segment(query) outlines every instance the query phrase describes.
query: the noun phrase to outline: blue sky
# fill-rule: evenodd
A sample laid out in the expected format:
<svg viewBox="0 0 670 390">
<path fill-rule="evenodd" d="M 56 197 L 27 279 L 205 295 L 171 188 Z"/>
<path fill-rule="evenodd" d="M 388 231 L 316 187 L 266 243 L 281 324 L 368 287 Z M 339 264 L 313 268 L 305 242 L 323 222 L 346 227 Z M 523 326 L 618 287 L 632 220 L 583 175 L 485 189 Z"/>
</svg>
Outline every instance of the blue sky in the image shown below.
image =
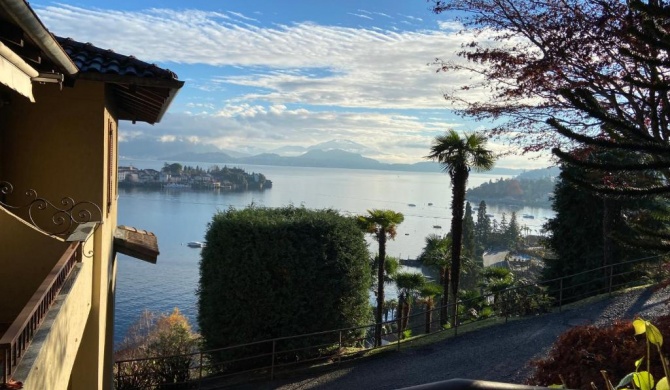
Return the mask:
<svg viewBox="0 0 670 390">
<path fill-rule="evenodd" d="M 433 15 L 426 0 L 255 1 L 109 1 L 68 0 L 59 2 L 39 1 L 30 4 L 52 33 L 136 57 L 174 71 L 186 84 L 161 122 L 154 126 L 124 123 L 120 127 L 123 142 L 154 136 L 165 142 L 180 140 L 198 144 L 211 144 L 224 149 L 252 152 L 268 151 L 283 146 L 309 146 L 334 139 L 346 139 L 362 144 L 373 150 L 368 156 L 387 162 L 418 162 L 426 155 L 435 136 L 451 128 L 469 132 L 487 129 L 487 123 L 476 123 L 455 116 L 441 95 L 471 80 L 472 75 L 436 73 L 430 62 L 437 58 L 453 58 L 462 43 L 474 38 L 446 15 Z M 513 156 L 499 162 L 499 166 L 531 168 L 547 166 L 547 160 Z M 486 99 L 480 92 L 469 92 L 467 99 Z M 493 141 L 490 146 L 497 151 L 504 151 L 506 145 Z"/>
</svg>

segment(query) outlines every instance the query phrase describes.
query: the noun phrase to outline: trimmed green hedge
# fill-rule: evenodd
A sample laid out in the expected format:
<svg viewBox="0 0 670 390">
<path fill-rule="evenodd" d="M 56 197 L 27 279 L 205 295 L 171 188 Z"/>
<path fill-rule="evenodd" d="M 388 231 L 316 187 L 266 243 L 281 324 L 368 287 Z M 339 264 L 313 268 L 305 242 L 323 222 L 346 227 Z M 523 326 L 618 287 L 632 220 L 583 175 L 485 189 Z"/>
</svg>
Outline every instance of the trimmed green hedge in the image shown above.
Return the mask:
<svg viewBox="0 0 670 390">
<path fill-rule="evenodd" d="M 370 287 L 369 255 L 363 234 L 353 219 L 342 216 L 332 210 L 311 210 L 293 207 L 271 209 L 252 206 L 242 210 L 231 209 L 216 214 L 209 225 L 200 265 L 199 306 L 199 325 L 207 350 L 274 338 L 356 326 L 370 323 L 370 313 L 368 292 Z"/>
</svg>

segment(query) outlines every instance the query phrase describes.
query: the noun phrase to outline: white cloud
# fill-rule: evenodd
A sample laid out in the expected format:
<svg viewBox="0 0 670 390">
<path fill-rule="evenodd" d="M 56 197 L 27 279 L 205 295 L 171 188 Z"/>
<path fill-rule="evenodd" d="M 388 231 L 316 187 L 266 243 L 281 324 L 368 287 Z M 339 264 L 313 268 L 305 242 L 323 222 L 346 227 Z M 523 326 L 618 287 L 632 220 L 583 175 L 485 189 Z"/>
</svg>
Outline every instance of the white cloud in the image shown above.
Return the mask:
<svg viewBox="0 0 670 390">
<path fill-rule="evenodd" d="M 377 27 L 357 28 L 323 25 L 307 22 L 266 27 L 242 23 L 233 19 L 230 15 L 240 18 L 238 14 L 189 10 L 153 10 L 133 12 L 87 9 L 63 5 L 38 8 L 39 15 L 56 34 L 84 41 L 150 61 L 186 64 L 204 64 L 212 66 L 237 66 L 256 71 L 246 76 L 220 76 L 216 87 L 201 80 L 194 83 L 204 90 L 223 88 L 229 84 L 268 89 L 262 93 L 248 95 L 252 99 L 264 98 L 281 103 L 290 101 L 311 104 L 398 108 L 445 107 L 440 86 L 458 85 L 472 75 L 446 74 L 435 75 L 435 66 L 426 66 L 434 57 L 451 58 L 463 42 L 471 40 L 471 36 L 458 34 L 453 31 L 394 31 Z M 313 69 L 322 71 L 312 75 L 290 73 L 297 69 Z M 402 16 L 408 20 L 421 21 L 415 16 Z"/>
<path fill-rule="evenodd" d="M 409 15 L 401 15 L 404 17 L 413 21 L 417 21 L 420 22 L 424 20 L 421 18 Z"/>
<path fill-rule="evenodd" d="M 300 146 L 305 147 L 334 139 L 350 139 L 378 152 L 368 156 L 385 162 L 408 163 L 423 161 L 435 136 L 450 128 L 463 129 L 463 125 L 457 121 L 435 120 L 424 122 L 418 117 L 393 113 L 339 111 L 313 111 L 303 108 L 291 108 L 279 105 L 266 107 L 241 104 L 237 106 L 229 105 L 215 115 L 204 114 L 168 113 L 160 124 L 162 131 L 171 135 L 161 137 L 162 141 L 188 139 L 192 142 L 216 145 L 221 148 L 234 150 L 255 149 L 271 150 L 283 145 Z M 529 161 L 526 157 L 506 158 L 504 167 L 512 165 L 519 167 L 546 166 L 545 160 Z M 143 124 L 133 125 L 124 122 L 121 129 L 124 134 L 130 130 L 135 133 L 144 132 L 148 135 L 155 133 L 155 127 Z M 492 143 L 491 147 L 497 152 L 507 150 L 504 145 Z"/>
<path fill-rule="evenodd" d="M 240 19 L 245 19 L 243 20 L 258 22 L 258 19 L 248 17 L 242 14 L 243 13 L 229 11 L 228 13 L 235 16 Z"/>
<path fill-rule="evenodd" d="M 257 19 L 233 12 L 210 12 L 195 10 L 150 9 L 136 12 L 59 5 L 35 8 L 45 25 L 57 35 L 66 36 L 151 62 L 209 67 L 206 75 L 189 74 L 186 89 L 206 93 L 209 98 L 193 98 L 184 104 L 184 112 L 175 112 L 174 106 L 158 127 L 152 128 L 151 134 L 164 133 L 163 143 L 190 137 L 191 142 L 210 143 L 226 148 L 237 148 L 247 144 L 270 150 L 282 144 L 307 146 L 335 138 L 350 139 L 380 151 L 379 159 L 397 162 L 414 162 L 422 160 L 434 136 L 451 127 L 469 129 L 470 125 L 436 113 L 450 108 L 441 96 L 461 85 L 473 82 L 472 75 L 459 73 L 436 74 L 436 66 L 427 64 L 437 57 L 452 59 L 463 43 L 474 39 L 467 33 L 457 33 L 461 26 L 447 21 L 439 24 L 440 29 L 404 31 L 392 26 L 361 28 L 325 25 L 310 22 L 264 25 Z M 123 140 L 134 138 L 145 131 L 143 124 L 134 127 L 124 124 Z M 369 19 L 380 15 L 387 21 L 393 17 L 383 13 L 357 10 L 355 16 Z M 402 23 L 418 26 L 423 22 L 421 18 L 399 14 Z M 487 99 L 487 91 L 470 90 L 467 99 Z M 420 115 L 419 110 L 429 110 L 429 115 Z"/>
<path fill-rule="evenodd" d="M 370 20 L 373 20 L 373 18 L 368 15 L 352 13 L 347 13 L 350 15 Z"/>
<path fill-rule="evenodd" d="M 440 21 L 439 20 L 438 25 L 441 30 L 455 31 L 459 31 L 464 29 L 464 27 L 462 23 L 454 20 L 450 20 L 448 21 Z"/>
</svg>

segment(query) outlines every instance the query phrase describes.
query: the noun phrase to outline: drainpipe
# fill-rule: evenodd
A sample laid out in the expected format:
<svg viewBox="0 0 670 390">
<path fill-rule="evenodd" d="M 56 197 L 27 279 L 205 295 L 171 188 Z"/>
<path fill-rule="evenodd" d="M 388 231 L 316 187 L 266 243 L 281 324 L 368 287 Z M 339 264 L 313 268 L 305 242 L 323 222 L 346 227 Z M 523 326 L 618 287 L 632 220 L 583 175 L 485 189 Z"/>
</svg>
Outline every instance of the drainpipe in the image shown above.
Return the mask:
<svg viewBox="0 0 670 390">
<path fill-rule="evenodd" d="M 66 73 L 71 76 L 77 74 L 79 70 L 72 60 L 42 23 L 29 5 L 23 0 L 2 0 L 0 5 L 10 16 L 14 21 L 35 43 L 40 49 Z"/>
</svg>

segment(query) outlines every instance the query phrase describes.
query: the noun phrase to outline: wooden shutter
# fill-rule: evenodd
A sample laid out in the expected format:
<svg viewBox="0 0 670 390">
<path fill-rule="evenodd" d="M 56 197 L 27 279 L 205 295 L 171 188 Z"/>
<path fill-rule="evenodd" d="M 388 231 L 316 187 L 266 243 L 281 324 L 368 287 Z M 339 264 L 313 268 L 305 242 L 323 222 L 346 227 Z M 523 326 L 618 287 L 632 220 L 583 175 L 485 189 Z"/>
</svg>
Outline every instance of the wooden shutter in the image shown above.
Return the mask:
<svg viewBox="0 0 670 390">
<path fill-rule="evenodd" d="M 115 145 L 114 122 L 110 119 L 108 122 L 108 163 L 107 176 L 108 174 L 107 183 L 107 215 L 110 213 L 115 193 L 115 187 L 114 179 L 115 175 L 114 170 L 116 166 Z"/>
</svg>

